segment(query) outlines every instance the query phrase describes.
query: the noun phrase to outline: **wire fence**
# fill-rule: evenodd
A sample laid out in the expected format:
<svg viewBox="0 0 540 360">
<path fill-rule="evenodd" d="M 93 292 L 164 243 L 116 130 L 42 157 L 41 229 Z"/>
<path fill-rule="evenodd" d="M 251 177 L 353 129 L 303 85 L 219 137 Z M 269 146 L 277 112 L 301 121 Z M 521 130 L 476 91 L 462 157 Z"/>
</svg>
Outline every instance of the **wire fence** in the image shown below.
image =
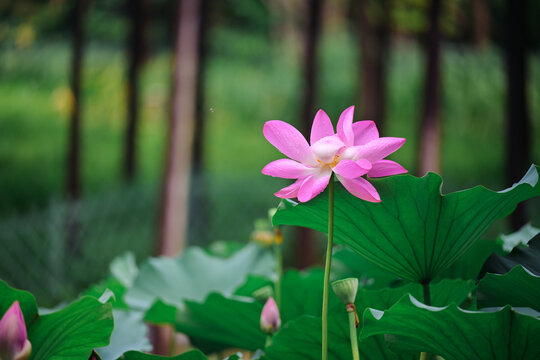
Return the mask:
<svg viewBox="0 0 540 360">
<path fill-rule="evenodd" d="M 51 306 L 62 300 L 72 298 L 90 285 L 107 277 L 109 261 L 129 250 L 134 253 L 139 262 L 154 252 L 158 229 L 160 188 L 155 185 L 136 185 L 111 190 L 86 197 L 76 204 L 56 199 L 52 201 L 44 208 L 0 220 L 0 278 L 12 286 L 33 292 L 41 306 Z M 215 240 L 247 241 L 255 219 L 265 217 L 269 207 L 277 205 L 276 199 L 272 197 L 272 189 L 277 190 L 275 182 L 271 184 L 259 177 L 232 175 L 217 179 L 207 176 L 193 181 L 188 240 L 190 245 L 206 245 Z"/>
</svg>

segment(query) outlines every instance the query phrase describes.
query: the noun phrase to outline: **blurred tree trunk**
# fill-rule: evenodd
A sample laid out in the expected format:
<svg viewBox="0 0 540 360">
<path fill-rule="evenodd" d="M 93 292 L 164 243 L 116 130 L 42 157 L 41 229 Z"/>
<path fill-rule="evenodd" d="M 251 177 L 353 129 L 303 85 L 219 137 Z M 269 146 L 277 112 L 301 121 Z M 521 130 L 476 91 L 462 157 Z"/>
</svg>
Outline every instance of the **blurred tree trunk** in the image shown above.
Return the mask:
<svg viewBox="0 0 540 360">
<path fill-rule="evenodd" d="M 131 24 L 131 32 L 129 38 L 129 61 L 127 92 L 127 125 L 125 137 L 124 162 L 124 179 L 131 182 L 135 177 L 137 169 L 137 148 L 136 144 L 139 113 L 138 111 L 139 101 L 139 72 L 142 64 L 144 51 L 144 30 L 145 26 L 144 19 L 144 0 L 127 0 L 127 6 Z"/>
<path fill-rule="evenodd" d="M 385 117 L 385 109 L 386 77 L 387 60 L 389 53 L 390 12 L 388 0 L 381 0 L 376 3 L 371 2 L 368 0 L 360 0 L 358 8 L 358 25 L 361 53 L 361 115 L 362 119 L 370 119 L 376 122 L 380 132 L 384 133 Z M 377 11 L 369 11 L 370 6 L 378 6 Z M 371 12 L 372 16 L 368 16 Z"/>
<path fill-rule="evenodd" d="M 81 196 L 81 160 L 81 98 L 80 94 L 82 70 L 84 39 L 84 19 L 91 0 L 75 0 L 72 12 L 72 27 L 73 31 L 72 46 L 71 71 L 70 83 L 72 98 L 72 102 L 70 118 L 67 160 L 67 180 L 66 178 L 67 191 L 70 202 L 70 209 L 67 221 L 67 248 L 70 254 L 75 255 L 79 253 L 78 236 L 80 226 L 78 216 L 78 202 Z"/>
<path fill-rule="evenodd" d="M 171 117 L 169 127 L 169 135 L 162 205 L 161 231 L 158 249 L 158 254 L 173 256 L 181 252 L 185 245 L 187 227 L 189 191 L 189 181 L 192 165 L 192 155 L 197 109 L 197 83 L 199 44 L 200 0 L 180 0 L 174 66 L 174 78 Z"/>
<path fill-rule="evenodd" d="M 161 255 L 170 256 L 178 255 L 186 245 L 189 215 L 190 183 L 195 126 L 197 114 L 197 90 L 199 67 L 199 35 L 201 19 L 201 2 L 197 0 L 179 0 L 178 5 L 177 29 L 174 62 L 173 91 L 171 105 L 171 115 L 169 127 L 169 135 L 166 159 L 166 167 L 162 197 L 161 223 L 157 253 Z M 172 340 L 172 333 L 170 327 L 155 327 L 152 332 L 152 339 L 155 354 L 167 354 Z"/>
<path fill-rule="evenodd" d="M 526 40 L 527 36 L 526 29 L 526 1 L 506 0 L 506 7 L 507 24 L 506 53 L 507 97 L 507 156 L 506 160 L 507 180 L 508 185 L 518 181 L 522 177 L 529 166 L 531 161 L 529 132 L 530 128 L 526 89 Z M 511 216 L 511 225 L 515 231 L 526 223 L 525 207 L 521 204 Z"/>
<path fill-rule="evenodd" d="M 303 75 L 304 87 L 301 112 L 301 129 L 308 140 L 312 123 L 315 113 L 315 104 L 317 85 L 317 63 L 318 44 L 321 30 L 322 8 L 322 0 L 307 0 L 307 21 L 305 25 L 305 32 L 303 60 Z M 315 251 L 313 233 L 310 229 L 304 228 L 298 228 L 296 247 L 294 252 L 295 266 L 300 269 L 306 268 L 314 263 L 315 259 Z"/>
<path fill-rule="evenodd" d="M 426 46 L 426 67 L 424 93 L 423 113 L 421 122 L 420 137 L 420 147 L 418 157 L 418 172 L 421 176 L 430 171 L 440 173 L 440 91 L 441 87 L 440 70 L 440 43 L 441 37 L 439 25 L 440 5 L 440 0 L 431 0 L 429 12 L 429 27 Z"/>
<path fill-rule="evenodd" d="M 305 2 L 296 0 L 265 0 L 271 16 L 272 26 L 270 29 L 270 34 L 272 45 L 279 44 L 275 48 L 276 53 L 272 56 L 279 59 L 285 59 L 289 62 L 295 62 L 302 57 L 304 51 L 300 45 L 303 43 L 305 31 L 302 31 L 301 27 L 297 25 L 298 14 L 302 12 L 303 5 L 307 5 Z"/>
<path fill-rule="evenodd" d="M 303 62 L 303 71 L 304 91 L 302 101 L 301 117 L 303 134 L 309 138 L 313 117 L 315 113 L 315 104 L 317 85 L 317 79 L 316 72 L 318 64 L 317 58 L 319 38 L 320 38 L 322 11 L 322 0 L 307 0 L 307 21 L 305 25 L 305 32 Z"/>
<path fill-rule="evenodd" d="M 193 231 L 193 238 L 201 244 L 202 239 L 206 239 L 207 231 L 208 216 L 206 211 L 208 202 L 207 195 L 207 181 L 204 171 L 204 144 L 205 122 L 205 111 L 204 92 L 205 74 L 207 54 L 207 43 L 206 39 L 208 31 L 209 21 L 208 17 L 209 11 L 209 0 L 200 0 L 200 6 L 199 34 L 198 49 L 198 71 L 196 81 L 196 116 L 194 130 L 193 140 L 191 188 L 189 226 Z"/>
<path fill-rule="evenodd" d="M 476 44 L 480 47 L 485 47 L 489 43 L 490 29 L 490 17 L 489 8 L 487 0 L 473 0 L 474 27 L 475 38 Z"/>
</svg>

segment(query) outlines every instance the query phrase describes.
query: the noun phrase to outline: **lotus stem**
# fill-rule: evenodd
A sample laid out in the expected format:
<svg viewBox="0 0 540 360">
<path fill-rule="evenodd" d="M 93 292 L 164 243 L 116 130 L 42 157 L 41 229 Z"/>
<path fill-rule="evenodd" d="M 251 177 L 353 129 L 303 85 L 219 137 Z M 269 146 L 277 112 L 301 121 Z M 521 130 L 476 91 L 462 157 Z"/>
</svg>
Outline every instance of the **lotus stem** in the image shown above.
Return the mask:
<svg viewBox="0 0 540 360">
<path fill-rule="evenodd" d="M 423 295 L 424 299 L 424 303 L 429 306 L 431 305 L 430 286 L 429 287 L 430 281 L 428 280 L 422 282 Z M 426 352 L 422 352 L 421 351 L 419 360 L 427 360 L 429 356 L 430 355 Z"/>
<path fill-rule="evenodd" d="M 328 211 L 328 238 L 326 255 L 325 266 L 325 271 L 323 293 L 322 322 L 322 360 L 328 360 L 328 306 L 329 288 L 332 253 L 333 244 L 334 216 L 334 176 L 333 172 L 329 180 Z"/>
<path fill-rule="evenodd" d="M 270 335 L 267 335 L 265 343 L 265 348 L 269 347 L 272 343 L 272 335 L 268 334 Z M 221 356 L 220 358 L 222 358 Z"/>
<path fill-rule="evenodd" d="M 353 360 L 360 360 L 359 352 L 358 347 L 357 334 L 358 318 L 354 304 L 348 304 L 347 308 L 349 323 L 349 328 Z"/>
<path fill-rule="evenodd" d="M 278 307 L 281 311 L 281 286 L 283 274 L 283 259 L 281 241 L 280 242 L 281 236 L 281 231 L 279 228 L 275 228 L 274 231 L 275 238 L 275 242 L 274 246 L 276 259 L 276 265 L 277 279 L 275 285 L 275 299 Z"/>
</svg>

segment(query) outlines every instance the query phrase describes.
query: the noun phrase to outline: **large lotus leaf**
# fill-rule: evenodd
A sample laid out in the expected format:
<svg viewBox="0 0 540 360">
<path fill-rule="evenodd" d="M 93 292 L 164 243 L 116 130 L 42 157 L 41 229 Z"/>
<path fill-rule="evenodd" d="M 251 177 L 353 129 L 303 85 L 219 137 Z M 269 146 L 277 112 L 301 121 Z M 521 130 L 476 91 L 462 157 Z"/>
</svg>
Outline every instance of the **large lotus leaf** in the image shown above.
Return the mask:
<svg viewBox="0 0 540 360">
<path fill-rule="evenodd" d="M 438 275 L 437 279 L 449 278 L 468 279 L 478 279 L 480 273 L 484 263 L 492 254 L 502 252 L 502 242 L 485 239 L 480 239 L 475 243 L 456 261 Z"/>
<path fill-rule="evenodd" d="M 266 286 L 273 286 L 273 282 L 266 277 L 259 275 L 248 275 L 245 282 L 234 291 L 234 295 L 251 297 L 254 292 Z"/>
<path fill-rule="evenodd" d="M 127 288 L 132 286 L 138 274 L 138 268 L 136 264 L 135 256 L 132 252 L 128 252 L 120 256 L 119 256 L 112 261 L 109 267 L 110 273 L 113 277 L 117 279 Z"/>
<path fill-rule="evenodd" d="M 172 357 L 168 357 L 148 354 L 133 351 L 127 352 L 117 360 L 208 360 L 204 354 L 198 350 L 193 350 L 177 356 Z M 229 357 L 228 356 L 227 360 L 240 360 L 240 357 L 236 355 L 233 355 Z"/>
<path fill-rule="evenodd" d="M 146 351 L 152 350 L 152 346 L 147 338 L 148 327 L 143 320 L 143 314 L 139 312 L 129 311 L 118 309 L 113 309 L 114 325 L 114 329 L 111 335 L 110 342 L 106 347 L 98 348 L 96 350 L 102 360 L 115 360 L 124 353 L 131 350 Z"/>
<path fill-rule="evenodd" d="M 273 339 L 271 345 L 265 349 L 266 357 L 270 359 L 297 359 L 301 360 L 314 359 L 320 359 L 321 339 L 321 318 L 313 316 L 302 316 L 284 326 Z M 330 307 L 329 316 L 329 359 L 351 359 L 351 354 L 347 314 L 344 305 L 340 303 Z M 389 308 L 405 294 L 412 292 L 418 294 L 422 292 L 421 285 L 411 283 L 398 288 L 390 288 L 375 290 L 359 290 L 355 303 L 358 313 L 361 314 L 364 309 L 371 306 L 378 306 L 384 308 Z M 445 303 L 449 301 L 462 302 L 474 285 L 470 282 L 448 280 L 432 286 L 433 300 L 438 303 Z M 359 344 L 360 355 L 362 359 L 404 359 L 415 358 L 408 355 L 399 356 L 390 351 L 385 344 L 383 335 L 363 340 Z"/>
<path fill-rule="evenodd" d="M 381 203 L 371 203 L 357 198 L 349 193 L 338 183 L 335 188 L 334 230 L 336 242 L 346 245 L 381 267 L 403 278 L 416 282 L 422 282 L 434 279 L 465 253 L 480 237 L 494 221 L 511 213 L 519 202 L 540 195 L 540 185 L 538 185 L 538 167 L 532 166 L 522 180 L 510 188 L 499 192 L 492 191 L 480 186 L 467 190 L 441 195 L 442 178 L 432 172 L 421 178 L 408 175 L 401 175 L 372 180 L 382 199 Z M 273 219 L 274 225 L 295 225 L 307 227 L 323 232 L 327 232 L 328 190 L 307 203 L 299 204 L 289 200 L 284 200 Z"/>
<path fill-rule="evenodd" d="M 0 317 L 15 300 L 19 301 L 25 320 L 28 338 L 32 345 L 30 360 L 88 360 L 94 348 L 107 345 L 113 328 L 113 321 L 110 303 L 104 303 L 93 297 L 83 297 L 60 310 L 46 315 L 39 316 L 35 298 L 30 293 L 12 288 L 0 279 Z"/>
<path fill-rule="evenodd" d="M 81 294 L 84 295 L 94 297 L 98 299 L 106 291 L 111 291 L 114 295 L 114 300 L 112 304 L 115 309 L 129 310 L 129 306 L 125 303 L 124 298 L 127 289 L 123 283 L 119 280 L 113 276 L 109 276 L 107 279 L 97 284 L 93 285 Z"/>
<path fill-rule="evenodd" d="M 421 284 L 409 283 L 400 287 L 394 288 L 388 288 L 376 290 L 359 290 L 356 301 L 356 307 L 360 311 L 368 307 L 379 307 L 383 309 L 389 308 L 393 305 L 405 294 L 411 294 L 418 298 L 423 298 L 423 290 Z M 432 304 L 436 306 L 444 306 L 453 303 L 460 304 L 465 301 L 476 287 L 474 281 L 470 280 L 466 281 L 458 279 L 445 279 L 439 282 L 430 284 L 430 299 Z"/>
<path fill-rule="evenodd" d="M 219 257 L 226 258 L 231 256 L 238 251 L 242 249 L 245 245 L 244 243 L 229 241 L 218 240 L 213 242 L 207 247 L 205 247 L 205 250 L 208 254 Z"/>
<path fill-rule="evenodd" d="M 274 338 L 270 347 L 265 350 L 268 359 L 319 359 L 321 344 L 321 317 L 303 316 L 286 325 Z M 337 304 L 331 307 L 329 317 L 329 359 L 351 359 L 351 352 L 347 315 L 343 304 Z M 385 309 L 390 307 L 405 294 L 409 293 L 420 294 L 422 290 L 421 285 L 411 283 L 401 287 L 373 290 L 359 290 L 355 304 L 359 315 L 365 309 L 372 306 L 378 306 Z M 447 304 L 453 302 L 462 303 L 475 286 L 473 281 L 445 280 L 432 286 L 432 301 L 436 304 Z M 407 354 L 398 355 L 389 350 L 385 344 L 384 335 L 379 335 L 359 341 L 359 350 L 361 359 L 413 359 L 418 357 Z"/>
<path fill-rule="evenodd" d="M 124 302 L 124 296 L 128 288 L 132 286 L 138 273 L 138 269 L 135 262 L 135 257 L 133 253 L 128 252 L 114 259 L 109 266 L 109 276 L 103 281 L 97 284 L 95 284 L 83 292 L 83 295 L 92 296 L 99 299 L 103 293 L 108 290 L 114 294 L 114 300 L 112 304 L 115 309 L 129 310 L 129 306 Z"/>
<path fill-rule="evenodd" d="M 263 304 L 247 297 L 226 297 L 219 294 L 212 293 L 203 302 L 185 301 L 185 308 L 179 308 L 157 301 L 145 316 L 146 320 L 155 323 L 174 323 L 177 331 L 187 334 L 194 345 L 207 352 L 233 347 L 255 350 L 264 346 L 266 337 L 260 330 L 260 316 Z M 322 307 L 322 297 L 324 272 L 318 269 L 314 269 L 308 272 L 301 272 L 294 270 L 287 271 L 282 280 L 282 292 L 281 317 L 283 324 L 304 314 L 320 315 Z M 243 295 L 248 295 L 247 289 L 255 290 L 254 283 L 261 287 L 268 284 L 268 280 L 251 276 L 235 293 L 241 291 Z M 341 301 L 332 293 L 330 297 L 330 305 L 336 304 Z M 230 327 L 231 321 L 236 325 Z"/>
<path fill-rule="evenodd" d="M 112 307 L 110 303 L 103 303 L 92 297 L 83 297 L 59 311 L 39 317 L 28 329 L 28 336 L 32 346 L 32 352 L 30 360 L 86 360 L 91 356 L 92 349 L 107 345 L 113 328 Z"/>
<path fill-rule="evenodd" d="M 164 303 L 158 300 L 147 312 L 145 318 L 149 322 L 158 324 L 171 323 L 175 325 L 176 331 L 184 333 L 190 337 L 190 342 L 199 349 L 209 353 L 232 347 L 236 347 L 251 350 L 255 350 L 264 346 L 266 337 L 260 330 L 259 320 L 263 305 L 251 298 L 234 296 L 229 299 L 218 293 L 211 293 L 202 303 L 189 301 L 185 301 L 185 306 L 180 310 L 173 306 Z"/>
<path fill-rule="evenodd" d="M 235 347 L 250 350 L 254 350 L 264 347 L 266 336 L 260 329 L 260 315 L 264 304 L 253 299 L 238 297 L 227 298 L 220 294 L 213 293 L 202 303 L 185 301 L 185 309 L 179 312 L 175 326 L 177 331 L 187 334 L 194 345 L 204 351 L 212 351 L 220 349 Z"/>
<path fill-rule="evenodd" d="M 207 360 L 207 357 L 201 352 L 197 350 L 193 350 L 184 354 L 172 357 L 161 356 L 132 351 L 127 352 L 117 359 L 119 360 Z"/>
<path fill-rule="evenodd" d="M 536 275 L 519 265 L 504 275 L 487 273 L 485 277 L 481 279 L 478 286 L 477 299 L 479 307 L 494 307 L 498 306 L 511 305 L 515 307 L 530 307 L 540 312 L 540 276 Z"/>
<path fill-rule="evenodd" d="M 532 226 L 529 222 L 523 226 L 517 231 L 513 233 L 499 236 L 502 243 L 503 250 L 506 252 L 511 252 L 515 247 L 520 246 L 527 246 L 528 242 L 538 234 L 540 233 L 540 229 Z"/>
<path fill-rule="evenodd" d="M 509 271 L 518 265 L 522 265 L 535 274 L 540 276 L 540 233 L 528 242 L 527 247 L 515 247 L 507 256 L 501 256 L 497 254 L 492 254 L 485 262 L 481 273 L 482 277 L 486 273 L 494 273 L 503 274 Z"/>
<path fill-rule="evenodd" d="M 332 266 L 331 275 L 332 279 L 338 279 L 354 277 L 359 279 L 359 287 L 367 289 L 378 289 L 386 287 L 395 286 L 399 285 L 402 281 L 398 279 L 395 275 L 381 268 L 349 248 L 343 247 L 334 250 L 332 258 Z"/>
<path fill-rule="evenodd" d="M 284 323 L 297 318 L 303 315 L 320 315 L 322 310 L 323 283 L 324 281 L 324 271 L 317 269 L 313 269 L 307 272 L 292 270 L 286 272 L 283 278 L 282 283 L 281 317 Z M 329 307 L 342 302 L 332 291 L 329 295 Z"/>
<path fill-rule="evenodd" d="M 0 280 L 0 317 L 4 314 L 13 303 L 14 301 L 18 301 L 25 320 L 25 323 L 27 327 L 31 324 L 37 319 L 38 315 L 38 310 L 35 298 L 32 294 L 26 291 L 20 290 L 15 289 L 11 287 L 4 281 Z"/>
<path fill-rule="evenodd" d="M 147 319 L 158 323 L 171 322 L 175 319 L 176 330 L 187 334 L 195 345 L 205 351 L 209 352 L 230 347 L 239 347 L 253 350 L 264 347 L 265 337 L 261 332 L 259 322 L 262 304 L 251 299 L 234 297 L 227 298 L 217 294 L 212 294 L 202 303 L 187 301 L 184 309 L 177 312 L 175 308 L 162 303 L 156 303 L 147 314 Z M 322 305 L 322 283 L 324 274 L 321 270 L 315 269 L 309 272 L 287 271 L 283 279 L 281 316 L 283 325 L 304 315 L 313 315 L 320 316 Z M 360 290 L 355 305 L 361 310 L 370 306 L 376 306 L 391 307 L 403 294 L 412 293 L 418 296 L 422 293 L 422 287 L 418 284 L 411 283 L 400 288 L 373 290 Z M 465 300 L 475 286 L 473 281 L 446 280 L 431 286 L 432 299 L 434 304 L 443 305 L 453 302 L 460 303 Z M 330 293 L 330 308 L 336 308 L 339 315 L 344 310 L 344 306 L 334 293 Z M 231 321 L 238 325 L 230 327 Z"/>
<path fill-rule="evenodd" d="M 405 297 L 389 309 L 385 311 L 366 309 L 363 317 L 364 323 L 360 338 L 367 339 L 372 336 L 379 336 L 383 334 L 392 335 L 386 337 L 393 350 L 413 352 L 418 353 L 424 351 L 440 355 L 446 360 L 523 359 L 540 359 L 540 320 L 534 317 L 518 313 L 509 306 L 492 311 L 466 311 L 459 308 L 455 305 L 450 305 L 444 308 L 427 306 L 421 303 L 410 295 Z"/>
<path fill-rule="evenodd" d="M 299 360 L 317 360 L 321 358 L 321 318 L 305 315 L 289 323 L 273 337 L 271 345 L 265 349 L 265 359 L 272 360 L 294 359 Z M 337 308 L 332 308 L 329 315 L 328 342 L 329 342 L 328 355 L 328 360 L 350 360 L 352 356 L 347 314 L 344 306 Z M 359 342 L 359 350 L 360 358 L 364 360 L 378 360 L 417 359 L 417 357 L 408 355 L 400 356 L 389 350 L 385 343 L 384 336 L 375 336 Z"/>
<path fill-rule="evenodd" d="M 195 247 L 189 248 L 176 258 L 161 257 L 151 259 L 142 265 L 132 288 L 125 294 L 125 300 L 132 308 L 147 310 L 158 299 L 178 307 L 183 307 L 183 300 L 191 300 L 202 301 L 211 291 L 217 291 L 229 296 L 243 282 L 248 274 L 270 275 L 275 267 L 275 262 L 272 254 L 268 251 L 255 244 L 249 244 L 228 258 L 223 258 L 209 255 L 202 249 Z"/>
</svg>

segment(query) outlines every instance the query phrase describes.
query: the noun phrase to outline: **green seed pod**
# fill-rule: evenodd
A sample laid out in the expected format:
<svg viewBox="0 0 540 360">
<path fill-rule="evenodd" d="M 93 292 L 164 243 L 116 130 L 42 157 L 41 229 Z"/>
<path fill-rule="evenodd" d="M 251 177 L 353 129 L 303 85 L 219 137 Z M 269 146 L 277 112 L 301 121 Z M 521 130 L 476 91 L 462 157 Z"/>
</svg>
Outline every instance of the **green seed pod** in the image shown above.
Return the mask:
<svg viewBox="0 0 540 360">
<path fill-rule="evenodd" d="M 356 296 L 358 288 L 358 278 L 347 278 L 345 279 L 337 280 L 332 283 L 332 288 L 334 292 L 346 305 L 349 304 L 354 303 Z"/>
</svg>

